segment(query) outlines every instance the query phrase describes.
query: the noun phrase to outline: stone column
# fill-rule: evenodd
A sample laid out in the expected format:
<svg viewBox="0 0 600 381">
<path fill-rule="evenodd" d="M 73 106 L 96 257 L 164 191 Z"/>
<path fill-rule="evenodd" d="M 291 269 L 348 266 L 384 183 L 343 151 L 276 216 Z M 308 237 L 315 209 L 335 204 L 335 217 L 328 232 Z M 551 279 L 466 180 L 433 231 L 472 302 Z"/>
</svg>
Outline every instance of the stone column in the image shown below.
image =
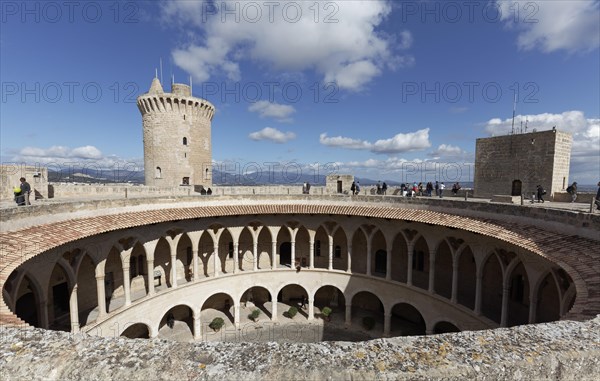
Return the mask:
<svg viewBox="0 0 600 381">
<path fill-rule="evenodd" d="M 257 271 L 258 269 L 258 242 L 254 241 L 253 244 L 253 271 Z"/>
<path fill-rule="evenodd" d="M 75 284 L 72 290 L 69 301 L 69 307 L 71 326 L 71 333 L 78 333 L 80 330 L 79 320 L 78 315 L 77 284 Z"/>
<path fill-rule="evenodd" d="M 170 251 L 171 271 L 170 275 L 171 281 L 171 287 L 173 288 L 177 288 L 178 284 L 177 285 L 176 264 L 176 243 L 174 246 L 173 242 L 169 242 L 170 244 Z"/>
<path fill-rule="evenodd" d="M 199 251 L 197 248 L 192 250 L 192 268 L 193 276 L 192 280 L 195 281 L 199 279 L 200 279 L 199 274 Z"/>
<path fill-rule="evenodd" d="M 314 320 L 314 299 L 310 298 L 308 301 L 308 319 L 309 321 Z"/>
<path fill-rule="evenodd" d="M 273 298 L 272 299 L 272 314 L 271 321 L 276 321 L 278 320 L 277 315 L 278 311 L 277 313 L 277 297 Z"/>
<path fill-rule="evenodd" d="M 537 307 L 538 299 L 536 295 L 532 295 L 531 297 L 530 295 L 529 315 L 529 324 L 533 324 L 536 322 L 537 314 Z"/>
<path fill-rule="evenodd" d="M 38 305 L 38 309 L 40 312 L 40 327 L 46 329 L 50 328 L 49 327 L 48 315 L 47 300 L 41 300 Z"/>
<path fill-rule="evenodd" d="M 293 239 L 291 242 L 291 259 L 290 268 L 294 270 L 295 270 L 295 242 Z"/>
<path fill-rule="evenodd" d="M 104 284 L 105 276 L 101 275 L 102 276 L 96 276 L 97 298 L 99 312 L 97 320 L 103 319 L 106 315 L 106 307 L 105 292 L 105 288 Z"/>
<path fill-rule="evenodd" d="M 272 261 L 271 266 L 272 270 L 275 270 L 277 267 L 276 259 L 277 259 L 276 251 L 277 247 L 277 241 L 273 241 L 272 244 Z"/>
<path fill-rule="evenodd" d="M 130 272 L 129 263 L 127 260 L 127 265 L 123 267 L 123 282 L 124 286 L 125 302 L 125 306 L 129 306 L 131 303 L 130 279 Z"/>
<path fill-rule="evenodd" d="M 233 241 L 233 250 L 234 268 L 233 273 L 235 274 L 239 272 L 239 243 L 237 239 Z"/>
<path fill-rule="evenodd" d="M 155 294 L 154 277 L 154 262 L 153 258 L 149 258 L 147 255 L 146 260 L 148 279 L 148 296 L 152 296 Z"/>
<path fill-rule="evenodd" d="M 311 236 L 309 242 L 309 269 L 314 269 L 314 237 Z"/>
<path fill-rule="evenodd" d="M 391 280 L 392 278 L 392 257 L 393 241 L 390 241 L 390 239 L 386 237 L 387 246 L 386 261 L 386 280 Z"/>
<path fill-rule="evenodd" d="M 346 304 L 345 309 L 345 324 L 346 326 L 350 326 L 351 325 L 352 313 L 351 308 L 351 304 Z"/>
<path fill-rule="evenodd" d="M 367 237 L 367 258 L 366 275 L 370 276 L 372 275 L 371 266 L 372 255 L 371 251 L 372 247 L 372 236 L 374 235 L 369 235 L 371 236 Z"/>
<path fill-rule="evenodd" d="M 452 283 L 451 302 L 457 304 L 458 303 L 457 299 L 458 287 L 458 272 L 459 266 L 457 261 L 453 261 L 453 272 Z"/>
<path fill-rule="evenodd" d="M 481 274 L 479 269 L 476 271 L 478 271 L 476 277 L 476 286 L 475 305 L 474 310 L 475 314 L 479 316 L 483 313 L 481 312 L 482 302 L 482 274 Z"/>
<path fill-rule="evenodd" d="M 384 329 L 383 333 L 384 337 L 388 337 L 390 336 L 391 328 L 391 318 L 392 314 L 390 313 L 385 313 L 384 316 Z"/>
<path fill-rule="evenodd" d="M 407 285 L 412 286 L 413 282 L 412 283 L 413 273 L 413 261 L 414 243 L 409 243 L 407 249 Z"/>
<path fill-rule="evenodd" d="M 433 294 L 435 289 L 435 270 L 436 254 L 435 249 L 431 249 L 429 255 L 430 256 L 429 261 L 429 283 L 428 292 Z"/>
<path fill-rule="evenodd" d="M 201 323 L 200 312 L 199 314 L 198 312 L 194 318 L 193 324 L 194 330 L 193 336 L 194 334 L 194 340 L 201 340 L 202 336 L 201 327 Z"/>
<path fill-rule="evenodd" d="M 240 305 L 239 301 L 236 301 L 234 304 L 234 324 L 237 330 L 238 329 L 239 331 L 240 327 Z"/>
<path fill-rule="evenodd" d="M 213 243 L 213 265 L 214 277 L 218 277 L 220 272 L 219 269 L 220 265 L 220 261 L 218 247 L 218 240 L 217 243 Z"/>
<path fill-rule="evenodd" d="M 329 246 L 328 257 L 328 270 L 333 270 L 333 236 L 329 235 L 328 236 L 328 242 Z"/>
<path fill-rule="evenodd" d="M 347 270 L 345 270 L 349 273 L 351 273 L 351 268 L 352 250 L 352 243 L 348 244 L 348 248 L 347 263 Z"/>
<path fill-rule="evenodd" d="M 506 284 L 503 288 L 502 301 L 501 323 L 501 327 L 507 327 L 507 320 L 509 296 L 509 288 Z"/>
</svg>

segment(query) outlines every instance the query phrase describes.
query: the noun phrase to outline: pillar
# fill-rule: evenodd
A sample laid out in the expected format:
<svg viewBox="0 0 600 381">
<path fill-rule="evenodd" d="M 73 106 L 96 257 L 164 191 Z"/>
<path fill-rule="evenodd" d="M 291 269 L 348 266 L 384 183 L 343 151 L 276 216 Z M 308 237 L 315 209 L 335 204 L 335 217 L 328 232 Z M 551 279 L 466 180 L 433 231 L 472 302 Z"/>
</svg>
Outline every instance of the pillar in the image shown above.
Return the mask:
<svg viewBox="0 0 600 381">
<path fill-rule="evenodd" d="M 272 244 L 272 261 L 271 266 L 272 270 L 275 270 L 277 266 L 276 261 L 276 257 L 277 241 L 273 241 Z"/>
<path fill-rule="evenodd" d="M 194 331 L 193 336 L 194 334 L 194 340 L 200 340 L 202 337 L 201 326 L 201 322 L 200 313 L 197 313 L 195 317 L 194 318 L 193 327 L 194 325 Z"/>
<path fill-rule="evenodd" d="M 290 265 L 291 269 L 295 269 L 295 240 L 292 240 L 291 243 L 291 261 Z"/>
<path fill-rule="evenodd" d="M 453 264 L 453 272 L 452 283 L 451 302 L 457 304 L 458 303 L 457 299 L 458 285 L 458 270 L 459 266 L 458 261 L 454 261 Z"/>
<path fill-rule="evenodd" d="M 412 283 L 413 269 L 413 262 L 414 248 L 414 244 L 409 244 L 407 250 L 408 248 L 407 255 L 407 285 L 412 286 L 413 282 Z"/>
<path fill-rule="evenodd" d="M 349 273 L 351 273 L 351 267 L 352 249 L 352 244 L 348 244 L 347 262 L 347 270 L 345 270 Z"/>
<path fill-rule="evenodd" d="M 329 235 L 328 238 L 329 247 L 328 258 L 328 270 L 333 270 L 333 236 Z"/>
<path fill-rule="evenodd" d="M 372 256 L 371 252 L 372 240 L 372 235 L 367 238 L 367 258 L 366 275 L 371 276 L 371 264 Z"/>
<path fill-rule="evenodd" d="M 125 302 L 125 306 L 129 306 L 131 303 L 130 281 L 130 272 L 129 263 L 127 260 L 127 266 L 123 266 L 123 282 L 124 286 Z"/>
<path fill-rule="evenodd" d="M 476 279 L 476 289 L 475 306 L 474 311 L 476 315 L 481 315 L 482 295 L 482 275 L 478 273 Z"/>
<path fill-rule="evenodd" d="M 384 337 L 388 337 L 390 336 L 391 328 L 391 318 L 392 314 L 386 312 L 384 315 L 384 331 L 383 333 Z"/>
<path fill-rule="evenodd" d="M 278 307 L 277 296 L 274 297 L 276 298 L 272 298 L 272 314 L 271 321 L 275 322 L 275 321 L 279 320 L 277 318 L 277 312 L 278 314 L 277 307 Z"/>
<path fill-rule="evenodd" d="M 235 274 L 239 272 L 239 242 L 236 240 L 234 240 L 233 245 L 233 250 L 234 256 L 233 254 L 234 260 L 234 266 L 233 273 Z"/>
<path fill-rule="evenodd" d="M 155 294 L 154 277 L 154 260 L 146 256 L 147 269 L 148 279 L 148 296 L 151 296 Z"/>
<path fill-rule="evenodd" d="M 218 277 L 219 275 L 219 271 L 220 259 L 218 255 L 218 243 L 213 243 L 213 265 L 214 277 Z"/>
<path fill-rule="evenodd" d="M 430 256 L 429 261 L 429 283 L 428 292 L 433 294 L 435 289 L 434 287 L 435 285 L 435 268 L 436 254 L 435 249 L 431 249 L 429 255 Z"/>
<path fill-rule="evenodd" d="M 235 328 L 239 330 L 240 328 L 240 305 L 239 300 L 234 303 L 234 322 Z"/>
<path fill-rule="evenodd" d="M 171 263 L 171 271 L 170 275 L 171 281 L 171 287 L 173 288 L 177 288 L 177 284 L 176 265 L 176 247 L 173 247 L 173 243 L 170 243 L 171 251 L 170 259 Z"/>
<path fill-rule="evenodd" d="M 72 290 L 69 301 L 69 306 L 71 326 L 71 333 L 79 333 L 80 327 L 78 317 L 78 310 L 77 289 L 77 285 L 75 285 Z"/>
<path fill-rule="evenodd" d="M 192 278 L 194 281 L 199 279 L 199 257 L 198 255 L 199 253 L 197 248 L 196 248 L 192 250 L 193 257 L 192 260 L 192 266 L 193 278 Z"/>
<path fill-rule="evenodd" d="M 351 308 L 351 304 L 346 304 L 345 309 L 345 324 L 346 326 L 350 326 L 351 324 L 352 315 Z"/>
<path fill-rule="evenodd" d="M 311 297 L 308 301 L 308 320 L 310 321 L 314 319 L 314 299 L 312 298 Z"/>
<path fill-rule="evenodd" d="M 390 238 L 386 238 L 387 245 L 386 262 L 386 280 L 391 280 L 392 278 L 392 246 L 393 242 L 388 239 Z"/>
<path fill-rule="evenodd" d="M 503 288 L 502 301 L 501 323 L 501 327 L 507 327 L 507 321 L 509 294 L 509 287 L 505 285 Z"/>
<path fill-rule="evenodd" d="M 96 276 L 97 299 L 99 312 L 97 320 L 104 318 L 106 315 L 106 307 L 105 292 L 105 288 L 104 283 L 105 277 L 106 276 L 102 275 L 100 276 Z"/>
<path fill-rule="evenodd" d="M 309 269 L 314 269 L 314 237 L 310 237 L 309 244 Z"/>
<path fill-rule="evenodd" d="M 255 242 L 253 242 L 253 271 L 257 271 L 258 269 L 258 244 L 255 240 Z"/>
<path fill-rule="evenodd" d="M 40 328 L 48 329 L 49 327 L 48 311 L 47 304 L 47 300 L 41 300 L 38 305 L 38 310 L 40 313 Z"/>
<path fill-rule="evenodd" d="M 530 295 L 529 315 L 529 324 L 533 324 L 536 322 L 537 316 L 537 308 L 538 300 L 537 295 L 532 295 L 531 297 Z"/>
</svg>

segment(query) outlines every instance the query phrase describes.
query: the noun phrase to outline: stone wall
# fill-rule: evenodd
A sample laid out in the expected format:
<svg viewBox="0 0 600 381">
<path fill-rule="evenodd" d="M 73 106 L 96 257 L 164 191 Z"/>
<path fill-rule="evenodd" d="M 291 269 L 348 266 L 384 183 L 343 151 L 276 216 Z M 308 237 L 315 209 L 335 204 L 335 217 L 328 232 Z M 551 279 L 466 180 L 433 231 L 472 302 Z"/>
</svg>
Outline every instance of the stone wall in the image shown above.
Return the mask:
<svg viewBox="0 0 600 381">
<path fill-rule="evenodd" d="M 516 189 L 516 195 L 524 194 L 529 195 L 535 191 L 538 184 L 546 190 L 549 197 L 555 192 L 563 190 L 568 186 L 569 176 L 570 155 L 572 140 L 571 134 L 558 131 L 545 131 L 477 139 L 476 144 L 476 155 L 474 185 L 476 197 L 489 197 L 493 195 L 511 195 L 513 191 L 513 181 L 517 180 L 521 181 L 521 187 Z"/>
<path fill-rule="evenodd" d="M 129 380 L 220 380 L 224 379 L 307 380 L 327 380 L 350 379 L 357 380 L 394 379 L 399 380 L 432 379 L 460 380 L 471 379 L 485 380 L 514 379 L 593 380 L 600 374 L 600 316 L 585 322 L 565 321 L 492 330 L 466 332 L 429 336 L 393 338 L 351 343 L 347 342 L 327 342 L 312 344 L 276 342 L 264 343 L 183 343 L 151 339 L 114 339 L 36 329 L 0 328 L 0 377 L 4 380 L 96 380 L 100 379 Z"/>
</svg>

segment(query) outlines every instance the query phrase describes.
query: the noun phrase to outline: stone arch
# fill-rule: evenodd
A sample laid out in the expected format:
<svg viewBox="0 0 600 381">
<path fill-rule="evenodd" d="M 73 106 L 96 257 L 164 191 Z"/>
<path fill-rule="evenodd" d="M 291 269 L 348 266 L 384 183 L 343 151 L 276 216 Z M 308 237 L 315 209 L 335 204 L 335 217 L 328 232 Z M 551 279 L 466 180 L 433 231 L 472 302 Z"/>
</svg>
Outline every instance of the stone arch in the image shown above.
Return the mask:
<svg viewBox="0 0 600 381">
<path fill-rule="evenodd" d="M 120 335 L 121 337 L 125 337 L 133 339 L 136 338 L 141 338 L 148 339 L 151 337 L 150 328 L 149 324 L 137 322 L 139 323 L 134 323 L 127 326 Z"/>
<path fill-rule="evenodd" d="M 220 261 L 220 271 L 225 274 L 233 273 L 234 267 L 234 256 L 233 237 L 228 229 L 224 229 L 219 238 L 218 250 L 218 254 Z"/>
<path fill-rule="evenodd" d="M 177 243 L 176 252 L 176 257 L 174 265 L 171 269 L 171 271 L 175 271 L 175 276 L 177 280 L 177 284 L 180 285 L 192 281 L 193 257 L 192 242 L 190 237 L 187 233 L 182 234 Z"/>
<path fill-rule="evenodd" d="M 105 290 L 105 295 L 107 312 L 112 311 L 124 305 L 125 304 L 123 270 L 120 252 L 113 246 L 109 252 L 104 266 L 105 274 L 105 280 L 104 284 Z"/>
<path fill-rule="evenodd" d="M 15 293 L 15 314 L 22 320 L 34 327 L 42 327 L 43 319 L 42 315 L 43 311 L 41 309 L 44 300 L 42 288 L 41 287 L 34 277 L 30 277 L 28 274 L 24 274 L 20 281 Z"/>
<path fill-rule="evenodd" d="M 546 275 L 541 277 L 535 289 L 535 293 L 537 301 L 536 304 L 536 314 L 535 323 L 539 323 L 555 321 L 560 319 L 560 298 L 559 287 L 553 272 L 548 271 Z"/>
<path fill-rule="evenodd" d="M 401 336 L 424 335 L 426 334 L 426 325 L 425 320 L 422 314 L 416 307 L 409 303 L 405 302 L 400 302 L 394 304 L 390 310 L 391 317 L 390 336 Z"/>
<path fill-rule="evenodd" d="M 226 322 L 229 321 L 232 325 L 234 322 L 234 316 L 231 309 L 235 306 L 235 299 L 229 292 L 220 291 L 212 294 L 202 302 L 201 308 L 202 322 L 203 324 L 207 325 L 216 317 L 222 317 Z"/>
<path fill-rule="evenodd" d="M 434 286 L 435 293 L 448 299 L 451 299 L 453 270 L 453 254 L 449 244 L 446 240 L 441 241 L 436 250 Z"/>
<path fill-rule="evenodd" d="M 305 287 L 297 283 L 290 282 L 286 284 L 279 288 L 277 292 L 277 300 L 278 304 L 285 304 L 284 308 L 280 313 L 284 313 L 291 307 L 295 307 L 298 309 L 298 313 L 308 319 L 307 311 L 304 311 L 301 307 L 304 300 L 308 300 L 309 294 Z"/>
<path fill-rule="evenodd" d="M 238 260 L 239 270 L 246 271 L 253 269 L 253 238 L 250 229 L 247 225 L 240 234 L 238 246 Z"/>
<path fill-rule="evenodd" d="M 340 311 L 338 312 L 344 313 L 344 309 L 346 304 L 346 300 L 344 292 L 338 287 L 334 285 L 322 284 L 315 292 L 313 298 L 313 302 L 315 307 L 321 309 L 326 306 L 331 308 L 335 312 Z"/>
<path fill-rule="evenodd" d="M 333 236 L 333 269 L 345 271 L 347 268 L 348 259 L 347 236 L 342 226 L 338 226 Z"/>
<path fill-rule="evenodd" d="M 247 289 L 241 294 L 240 301 L 240 308 L 243 313 L 251 313 L 253 309 L 258 309 L 266 316 L 270 319 L 272 318 L 272 300 L 273 300 L 271 291 L 267 287 L 257 285 Z"/>
<path fill-rule="evenodd" d="M 423 235 L 416 236 L 412 256 L 413 256 L 412 267 L 412 280 L 414 286 L 427 290 L 429 286 L 429 274 L 430 270 L 429 251 L 429 246 L 427 241 Z"/>
<path fill-rule="evenodd" d="M 86 254 L 83 257 L 78 267 L 77 276 L 77 298 L 79 318 L 79 322 L 82 327 L 95 320 L 95 316 L 94 315 L 98 313 L 98 300 L 97 283 L 95 277 L 96 269 L 96 265 L 91 257 Z"/>
<path fill-rule="evenodd" d="M 393 240 L 392 251 L 392 267 L 391 271 L 392 279 L 399 282 L 406 283 L 407 281 L 407 265 L 408 261 L 407 252 L 407 243 L 406 239 L 403 234 L 400 232 L 395 235 Z"/>
<path fill-rule="evenodd" d="M 310 262 L 310 237 L 307 228 L 301 225 L 298 229 L 296 236 L 295 245 L 296 245 L 295 254 L 296 261 L 300 264 L 301 267 L 308 267 Z"/>
<path fill-rule="evenodd" d="M 169 339 L 179 341 L 191 342 L 194 338 L 194 315 L 193 308 L 189 305 L 185 303 L 179 303 L 170 307 L 169 307 L 158 323 L 157 336 L 158 338 Z"/>
<path fill-rule="evenodd" d="M 73 288 L 73 284 L 69 277 L 65 266 L 70 266 L 59 259 L 55 264 L 50 276 L 47 301 L 49 324 L 50 329 L 66 331 L 71 331 L 70 305 L 70 299 Z"/>
<path fill-rule="evenodd" d="M 279 258 L 276 258 L 276 265 L 282 265 L 288 267 L 292 267 L 291 260 L 291 235 L 287 227 L 282 226 L 282 228 L 278 231 L 277 236 L 277 248 L 276 252 Z"/>
<path fill-rule="evenodd" d="M 158 275 L 160 272 L 159 283 L 157 291 L 168 287 L 172 287 L 171 278 L 170 274 L 172 270 L 171 249 L 169 244 L 165 237 L 161 237 L 158 241 L 155 248 L 154 253 L 154 272 Z"/>
<path fill-rule="evenodd" d="M 385 277 L 387 272 L 387 248 L 386 239 L 382 231 L 378 229 L 373 235 L 372 239 L 371 252 L 372 252 L 371 259 L 371 263 L 372 275 L 381 277 Z"/>
<path fill-rule="evenodd" d="M 384 305 L 382 300 L 373 292 L 369 290 L 361 290 L 356 292 L 350 297 L 352 308 L 352 324 L 365 330 L 364 323 L 364 318 L 369 318 L 374 319 L 375 325 L 371 331 L 372 332 L 377 332 L 380 336 L 383 332 L 384 324 Z"/>
<path fill-rule="evenodd" d="M 529 323 L 529 314 L 530 294 L 529 277 L 522 261 L 518 259 L 514 259 L 507 269 L 507 278 L 509 290 L 509 297 L 507 315 L 507 322 L 508 326 L 522 325 Z"/>
<path fill-rule="evenodd" d="M 501 262 L 496 253 L 491 252 L 486 257 L 482 263 L 482 271 L 481 302 L 482 300 L 481 310 L 482 314 L 495 322 L 500 323 L 501 319 L 502 305 L 503 281 L 503 270 Z"/>
<path fill-rule="evenodd" d="M 328 260 L 329 240 L 327 232 L 325 228 L 321 224 L 316 230 L 314 242 L 314 268 L 328 269 Z"/>
<path fill-rule="evenodd" d="M 258 244 L 257 251 L 257 264 L 258 269 L 271 269 L 271 261 L 272 243 L 274 239 L 271 235 L 269 228 L 263 227 L 258 236 L 257 240 Z"/>
<path fill-rule="evenodd" d="M 458 332 L 462 331 L 458 328 L 458 326 L 448 321 L 437 321 L 433 326 L 433 333 L 436 334 L 450 333 L 454 332 Z"/>
<path fill-rule="evenodd" d="M 476 263 L 474 254 L 469 246 L 466 246 L 457 252 L 457 256 L 456 260 L 458 264 L 457 267 L 457 303 L 474 310 L 475 305 L 476 291 L 477 264 Z"/>
<path fill-rule="evenodd" d="M 367 268 L 366 262 L 367 258 L 367 239 L 365 234 L 362 229 L 357 229 L 354 233 L 352 240 L 352 256 L 351 269 L 353 273 L 366 274 Z"/>
<path fill-rule="evenodd" d="M 153 274 L 148 274 L 146 252 L 141 242 L 137 241 L 134 246 L 129 259 L 130 284 L 131 300 L 133 301 L 142 298 L 147 295 L 151 286 L 149 279 L 153 279 Z"/>
<path fill-rule="evenodd" d="M 199 271 L 198 278 L 200 278 L 200 274 L 204 274 L 204 277 L 209 277 L 214 271 L 214 257 L 213 259 L 214 246 L 213 239 L 207 231 L 204 231 L 200 237 L 199 244 L 199 250 L 198 254 L 199 260 Z"/>
</svg>

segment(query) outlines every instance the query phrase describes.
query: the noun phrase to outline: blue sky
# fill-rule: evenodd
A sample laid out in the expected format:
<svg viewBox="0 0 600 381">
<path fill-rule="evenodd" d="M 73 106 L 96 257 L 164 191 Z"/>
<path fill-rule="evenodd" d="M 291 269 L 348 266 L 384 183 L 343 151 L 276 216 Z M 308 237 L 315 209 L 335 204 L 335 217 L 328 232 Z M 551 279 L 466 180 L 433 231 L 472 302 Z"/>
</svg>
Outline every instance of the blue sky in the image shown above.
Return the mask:
<svg viewBox="0 0 600 381">
<path fill-rule="evenodd" d="M 239 172 L 256 169 L 248 163 L 257 163 L 263 168 L 301 168 L 306 173 L 344 172 L 370 178 L 413 181 L 425 179 L 420 170 L 426 168 L 443 180 L 471 180 L 476 138 L 510 133 L 514 93 L 518 92 L 516 125 L 527 122 L 528 131 L 556 128 L 574 133 L 571 180 L 594 185 L 600 177 L 600 1 L 383 1 L 207 1 L 109 1 L 69 2 L 6 1 L 1 3 L 0 72 L 2 85 L 0 147 L 1 162 L 24 162 L 66 166 L 79 164 L 107 168 L 141 166 L 143 156 L 141 118 L 134 98 L 147 91 L 162 58 L 163 85 L 168 90 L 172 74 L 177 82 L 188 82 L 192 75 L 195 96 L 208 98 L 218 109 L 212 124 L 214 163 Z"/>
</svg>

